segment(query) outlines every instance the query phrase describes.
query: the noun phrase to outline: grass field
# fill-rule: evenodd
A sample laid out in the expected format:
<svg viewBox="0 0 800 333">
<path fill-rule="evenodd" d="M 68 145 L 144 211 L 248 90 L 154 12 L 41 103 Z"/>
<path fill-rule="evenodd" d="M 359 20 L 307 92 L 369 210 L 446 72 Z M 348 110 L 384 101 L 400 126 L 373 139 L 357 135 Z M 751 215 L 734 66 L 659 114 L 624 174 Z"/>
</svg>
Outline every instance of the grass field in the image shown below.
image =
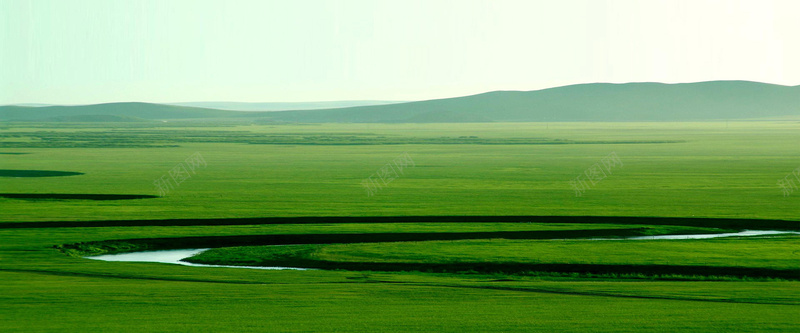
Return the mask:
<svg viewBox="0 0 800 333">
<path fill-rule="evenodd" d="M 577 238 L 725 231 L 731 229 L 797 229 L 800 191 L 784 196 L 776 182 L 800 166 L 800 122 L 576 123 L 241 125 L 210 126 L 190 123 L 44 124 L 6 123 L 0 127 L 0 273 L 0 330 L 15 332 L 152 331 L 156 332 L 239 331 L 642 331 L 797 331 L 800 291 L 798 236 L 686 241 L 590 241 Z M 192 267 L 152 263 L 103 262 L 85 259 L 79 255 L 214 244 L 227 246 L 297 244 L 305 240 L 323 244 L 282 247 L 233 247 L 205 253 L 216 263 L 324 262 L 335 270 L 281 271 Z M 613 152 L 623 163 L 577 197 L 569 182 Z M 361 183 L 404 154 L 414 162 L 369 196 Z M 193 167 L 178 185 L 161 194 L 153 184 L 178 166 Z M 591 216 L 728 218 L 749 220 L 667 220 L 595 219 Z M 317 222 L 321 217 L 397 217 L 401 220 L 367 220 L 351 223 Z M 513 265 L 548 264 L 514 271 L 479 269 L 495 263 Z M 680 271 L 689 267 L 738 269 L 736 277 L 703 270 Z M 279 223 L 271 220 L 202 220 L 264 217 L 308 217 Z M 595 274 L 583 264 L 631 268 Z M 575 216 L 575 221 L 538 219 L 523 216 Z M 458 218 L 471 223 L 443 222 L 437 217 Z M 186 162 L 198 152 L 204 164 Z M 502 216 L 522 216 L 518 221 L 503 221 Z M 420 264 L 451 264 L 443 269 Z M 663 267 L 657 272 L 642 268 Z"/>
<path fill-rule="evenodd" d="M 82 176 L 29 178 L 0 178 L 4 193 L 123 194 L 158 195 L 154 182 L 198 151 L 207 163 L 161 199 L 97 202 L 79 200 L 36 202 L 0 198 L 0 221 L 36 221 L 291 216 L 508 215 L 560 215 L 710 217 L 794 219 L 800 212 L 797 195 L 785 197 L 775 183 L 800 165 L 795 143 L 800 138 L 799 123 L 733 122 L 726 128 L 724 123 L 477 124 L 383 125 L 308 125 L 220 127 L 213 130 L 255 134 L 374 133 L 387 136 L 423 138 L 473 136 L 488 138 L 541 138 L 580 141 L 683 141 L 679 143 L 628 144 L 550 144 L 504 145 L 464 144 L 340 145 L 204 143 L 180 143 L 178 147 L 154 148 L 7 148 L 2 151 L 30 153 L 26 155 L 2 155 L 3 169 L 84 172 Z M 625 165 L 577 198 L 569 182 L 613 151 Z M 416 164 L 370 198 L 360 183 L 405 151 Z M 61 132 L 104 132 L 107 128 L 57 128 Z M 51 130 L 12 127 L 5 132 L 32 133 Z M 163 139 L 184 140 L 180 131 Z M 146 128 L 170 133 L 176 128 Z M 120 127 L 114 131 L 138 130 Z"/>
</svg>

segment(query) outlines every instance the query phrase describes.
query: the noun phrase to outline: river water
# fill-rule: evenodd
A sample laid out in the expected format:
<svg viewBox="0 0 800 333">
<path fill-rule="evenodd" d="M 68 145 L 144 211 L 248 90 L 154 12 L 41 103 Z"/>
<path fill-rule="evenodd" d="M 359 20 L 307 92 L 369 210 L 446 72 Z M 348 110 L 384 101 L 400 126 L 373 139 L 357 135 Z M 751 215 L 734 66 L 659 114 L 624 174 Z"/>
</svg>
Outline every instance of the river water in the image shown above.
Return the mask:
<svg viewBox="0 0 800 333">
<path fill-rule="evenodd" d="M 762 236 L 785 234 L 800 234 L 800 232 L 794 231 L 756 230 L 745 230 L 740 232 L 732 233 L 703 234 L 683 235 L 666 235 L 644 236 L 638 236 L 622 238 L 620 239 L 629 240 L 672 240 L 695 239 L 704 239 L 728 237 Z M 596 238 L 592 240 L 613 240 L 613 238 Z"/>
<path fill-rule="evenodd" d="M 105 255 L 85 257 L 89 259 L 108 261 L 137 262 L 150 262 L 176 264 L 188 266 L 209 267 L 247 268 L 252 269 L 277 270 L 307 270 L 303 268 L 281 267 L 244 266 L 222 265 L 218 265 L 198 264 L 181 261 L 183 259 L 188 258 L 207 250 L 207 249 L 184 249 L 174 250 L 152 251 L 146 251 Z"/>
</svg>

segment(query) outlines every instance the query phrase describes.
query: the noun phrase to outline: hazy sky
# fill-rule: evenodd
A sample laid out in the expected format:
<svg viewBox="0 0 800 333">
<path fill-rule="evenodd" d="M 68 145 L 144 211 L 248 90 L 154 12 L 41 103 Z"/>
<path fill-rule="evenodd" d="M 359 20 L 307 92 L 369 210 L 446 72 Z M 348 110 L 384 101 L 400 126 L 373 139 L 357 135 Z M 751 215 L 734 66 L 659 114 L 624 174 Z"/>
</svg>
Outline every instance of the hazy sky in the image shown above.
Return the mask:
<svg viewBox="0 0 800 333">
<path fill-rule="evenodd" d="M 244 101 L 257 102 L 379 99 L 384 100 L 415 100 L 466 95 L 494 90 L 532 90 L 575 83 L 648 81 L 687 82 L 727 79 L 751 80 L 788 85 L 800 85 L 800 1 L 711 1 L 691 0 L 571 1 L 497 0 L 303 1 L 299 0 L 215 1 L 0 0 L 0 104 L 31 103 L 79 104 L 124 101 L 170 102 L 189 101 Z"/>
</svg>

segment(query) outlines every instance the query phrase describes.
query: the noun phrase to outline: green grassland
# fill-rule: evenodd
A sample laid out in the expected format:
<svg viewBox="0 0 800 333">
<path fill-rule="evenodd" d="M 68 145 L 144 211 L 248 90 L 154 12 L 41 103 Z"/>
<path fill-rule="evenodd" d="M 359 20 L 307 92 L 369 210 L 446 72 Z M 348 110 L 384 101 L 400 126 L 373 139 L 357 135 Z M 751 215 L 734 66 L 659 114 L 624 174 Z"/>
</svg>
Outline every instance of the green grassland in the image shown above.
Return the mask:
<svg viewBox="0 0 800 333">
<path fill-rule="evenodd" d="M 314 233 L 427 232 L 507 230 L 512 231 L 561 230 L 592 230 L 593 225 L 541 225 L 532 223 L 470 224 L 397 225 L 393 224 L 274 225 L 0 229 L 0 273 L 4 282 L 0 296 L 0 313 L 5 318 L 3 327 L 10 331 L 203 331 L 209 330 L 232 331 L 408 331 L 428 329 L 442 331 L 484 330 L 527 331 L 532 329 L 578 331 L 696 330 L 789 331 L 796 327 L 800 282 L 788 281 L 757 282 L 730 280 L 719 282 L 645 280 L 572 276 L 485 274 L 455 274 L 356 272 L 339 270 L 293 271 L 265 271 L 229 268 L 201 268 L 152 263 L 101 262 L 67 255 L 53 248 L 52 244 L 149 237 L 173 237 Z"/>
<path fill-rule="evenodd" d="M 326 133 L 331 136 L 370 133 L 386 136 L 424 139 L 469 136 L 497 140 L 510 137 L 581 141 L 682 141 L 677 143 L 620 144 L 516 144 L 512 145 L 454 144 L 349 145 L 215 143 L 181 142 L 184 129 L 164 128 L 163 144 L 177 147 L 137 148 L 5 148 L 3 152 L 25 152 L 29 155 L 2 155 L 3 169 L 68 171 L 86 173 L 80 176 L 47 178 L 0 178 L 3 193 L 125 194 L 158 195 L 153 183 L 195 152 L 200 152 L 208 164 L 162 198 L 105 202 L 75 201 L 32 202 L 1 198 L 0 221 L 18 221 L 252 217 L 275 216 L 522 215 L 570 215 L 708 217 L 793 219 L 800 213 L 799 196 L 784 197 L 776 182 L 800 165 L 795 143 L 800 139 L 800 123 L 733 122 L 726 127 L 726 123 L 479 124 L 441 124 L 387 125 L 383 124 L 252 126 L 219 127 L 214 131 L 268 136 L 290 133 Z M 568 182 L 614 151 L 625 165 L 577 198 Z M 370 198 L 360 183 L 405 151 L 416 164 Z M 106 128 L 58 128 L 58 132 L 105 132 Z M 14 128 L 5 132 L 32 132 L 30 128 Z"/>
<path fill-rule="evenodd" d="M 0 196 L 0 325 L 3 331 L 35 332 L 360 331 L 716 331 L 797 331 L 800 284 L 792 275 L 770 275 L 771 270 L 793 273 L 798 271 L 797 236 L 687 241 L 588 241 L 574 238 L 715 232 L 763 226 L 778 229 L 795 229 L 800 211 L 800 191 L 785 197 L 775 183 L 800 165 L 800 122 L 660 123 L 319 124 L 264 125 L 233 122 L 216 126 L 205 123 L 0 123 L 0 169 L 84 173 L 61 177 L 0 177 L 0 193 L 29 196 Z M 85 259 L 81 255 L 216 244 L 246 246 L 328 239 L 348 244 L 224 248 L 205 253 L 218 263 L 272 262 L 299 263 L 313 260 L 345 265 L 324 270 L 284 271 L 197 267 L 152 263 L 107 262 Z M 590 274 L 567 269 L 514 271 L 470 269 L 423 269 L 415 264 L 464 263 L 556 264 L 563 268 L 583 264 L 618 266 L 714 267 L 761 270 L 762 276 L 726 276 L 676 270 L 661 275 L 639 269 L 622 274 Z M 578 197 L 568 183 L 613 151 L 624 164 Z M 198 151 L 207 163 L 161 197 L 152 183 Z M 405 152 L 415 163 L 369 197 L 360 183 Z M 751 219 L 738 224 L 722 220 L 649 220 L 632 226 L 609 218 L 593 224 L 588 217 L 678 217 Z M 394 217 L 417 216 L 411 221 L 343 223 L 314 223 L 314 217 Z M 221 220 L 232 225 L 213 225 L 218 218 L 307 217 L 293 222 L 269 223 L 257 219 Z M 574 216 L 576 221 L 522 218 L 514 224 L 499 217 L 510 216 Z M 499 216 L 466 223 L 434 223 L 440 217 Z M 416 238 L 417 242 L 388 242 L 385 237 Z M 137 199 L 107 195 L 156 196 Z M 70 226 L 67 222 L 82 222 L 85 227 Z M 400 270 L 384 265 L 407 264 Z M 124 226 L 125 220 L 141 220 Z"/>
</svg>

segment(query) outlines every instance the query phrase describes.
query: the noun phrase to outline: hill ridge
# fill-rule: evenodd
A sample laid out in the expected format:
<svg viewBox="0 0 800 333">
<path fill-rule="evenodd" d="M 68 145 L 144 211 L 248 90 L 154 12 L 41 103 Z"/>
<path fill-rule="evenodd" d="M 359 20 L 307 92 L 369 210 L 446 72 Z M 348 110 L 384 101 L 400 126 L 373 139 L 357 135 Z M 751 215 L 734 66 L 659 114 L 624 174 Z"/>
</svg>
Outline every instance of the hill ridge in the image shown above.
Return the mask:
<svg viewBox="0 0 800 333">
<path fill-rule="evenodd" d="M 278 112 L 234 111 L 141 102 L 108 103 L 82 106 L 21 107 L 15 106 L 0 107 L 0 120 L 35 121 L 56 117 L 91 115 L 106 115 L 123 116 L 154 120 L 171 119 L 245 119 L 263 122 L 348 123 L 425 123 L 448 122 L 521 122 L 572 121 L 693 121 L 800 117 L 800 86 L 788 86 L 750 81 L 723 80 L 686 83 L 633 82 L 627 83 L 586 83 L 528 91 L 500 90 L 466 96 L 378 105 L 358 106 L 339 108 L 284 111 Z"/>
</svg>

